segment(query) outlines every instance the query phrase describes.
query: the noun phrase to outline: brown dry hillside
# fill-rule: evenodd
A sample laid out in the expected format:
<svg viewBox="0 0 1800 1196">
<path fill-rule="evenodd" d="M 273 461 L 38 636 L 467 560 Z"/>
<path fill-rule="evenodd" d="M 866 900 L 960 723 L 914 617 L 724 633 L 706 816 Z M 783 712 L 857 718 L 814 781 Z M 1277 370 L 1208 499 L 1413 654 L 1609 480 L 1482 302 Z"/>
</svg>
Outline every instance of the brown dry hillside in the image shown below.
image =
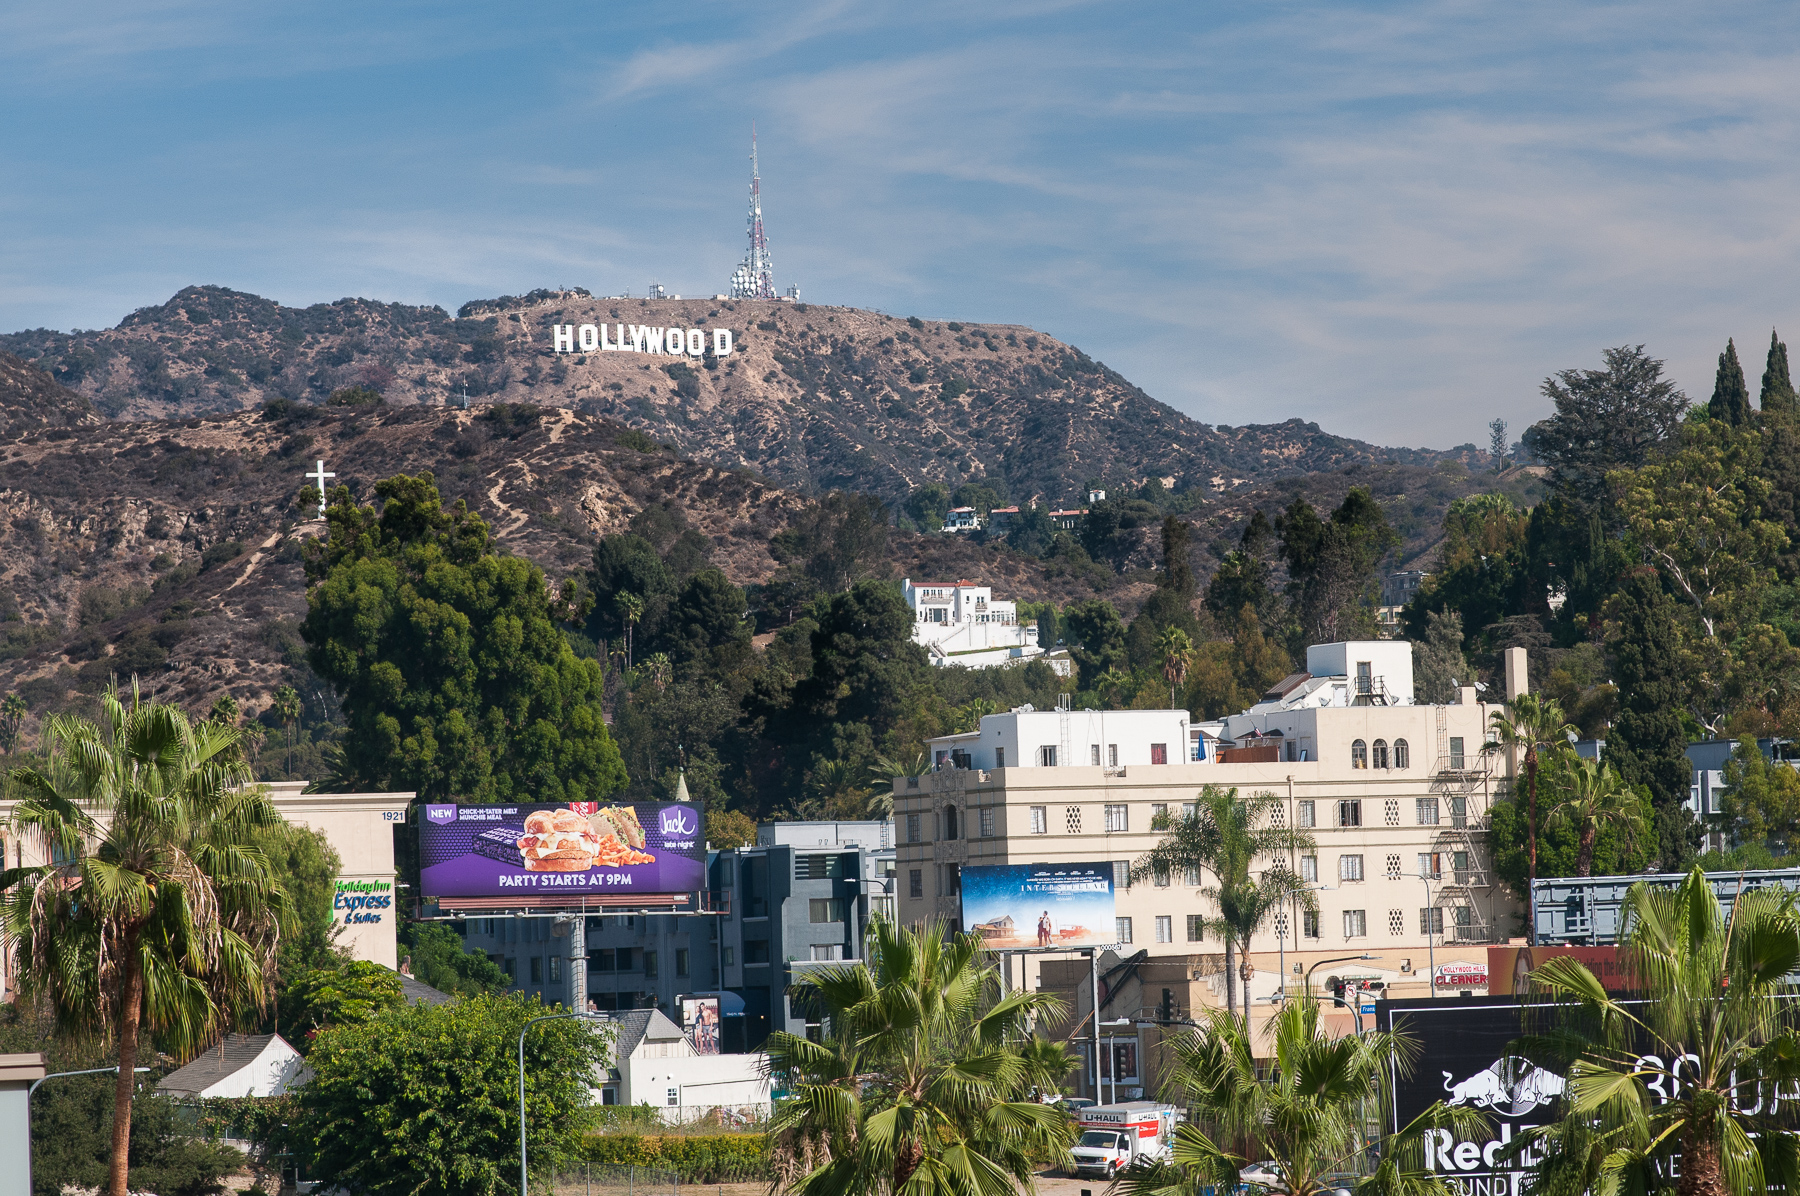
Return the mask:
<svg viewBox="0 0 1800 1196">
<path fill-rule="evenodd" d="M 0 352 L 0 442 L 11 441 L 37 430 L 74 427 L 100 422 L 101 417 L 85 397 L 60 385 L 45 373 L 10 353 Z"/>
<path fill-rule="evenodd" d="M 1431 464 L 1450 455 L 1477 466 L 1484 454 L 1383 448 L 1335 436 L 1301 420 L 1226 428 L 1203 425 L 1157 401 L 1080 350 L 1025 327 L 907 319 L 854 308 L 700 300 L 596 299 L 582 292 L 548 292 L 466 304 L 459 319 L 441 310 L 351 298 L 301 309 L 218 287 L 191 287 L 161 305 L 137 310 L 111 329 L 66 334 L 42 329 L 0 336 L 0 346 L 36 363 L 112 417 L 138 420 L 250 409 L 275 396 L 315 403 L 337 388 L 360 385 L 382 389 L 391 404 L 508 401 L 571 408 L 627 423 L 699 460 L 754 469 L 789 487 L 812 491 L 846 487 L 897 499 L 922 482 L 984 481 L 1015 501 L 1068 502 L 1093 478 L 1115 486 L 1158 476 L 1172 489 L 1210 492 L 1365 463 Z M 737 351 L 722 361 L 624 352 L 554 353 L 553 324 L 731 329 Z"/>
</svg>

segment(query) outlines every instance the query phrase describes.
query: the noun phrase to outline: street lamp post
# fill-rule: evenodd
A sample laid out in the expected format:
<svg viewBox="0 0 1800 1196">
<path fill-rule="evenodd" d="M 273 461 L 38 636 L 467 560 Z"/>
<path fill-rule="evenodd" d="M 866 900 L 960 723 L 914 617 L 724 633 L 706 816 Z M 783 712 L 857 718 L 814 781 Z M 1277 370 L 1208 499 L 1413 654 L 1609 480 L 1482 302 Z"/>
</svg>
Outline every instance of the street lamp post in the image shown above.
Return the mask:
<svg viewBox="0 0 1800 1196">
<path fill-rule="evenodd" d="M 1367 953 L 1356 956 L 1337 957 L 1317 961 L 1307 969 L 1305 976 L 1305 991 L 1307 995 L 1311 995 L 1310 981 L 1312 973 L 1318 967 L 1329 963 L 1364 960 L 1375 960 L 1383 957 Z M 1360 1011 L 1352 1006 L 1356 1022 L 1360 1027 Z"/>
<path fill-rule="evenodd" d="M 525 1037 L 531 1027 L 539 1023 L 556 1020 L 578 1019 L 602 1021 L 606 1020 L 602 1015 L 579 1012 L 546 1015 L 528 1020 L 520 1032 L 518 1046 L 520 1135 L 520 1157 L 521 1177 L 520 1196 L 528 1196 L 527 1161 L 527 1132 L 525 1090 L 524 1045 Z"/>
</svg>

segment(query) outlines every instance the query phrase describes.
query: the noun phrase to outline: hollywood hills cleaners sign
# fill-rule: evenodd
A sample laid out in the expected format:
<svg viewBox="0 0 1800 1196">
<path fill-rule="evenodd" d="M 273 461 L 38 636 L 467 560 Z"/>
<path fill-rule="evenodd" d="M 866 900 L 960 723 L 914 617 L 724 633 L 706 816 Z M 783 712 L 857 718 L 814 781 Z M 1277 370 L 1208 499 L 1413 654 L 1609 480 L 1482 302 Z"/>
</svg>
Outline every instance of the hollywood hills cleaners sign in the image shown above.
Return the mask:
<svg viewBox="0 0 1800 1196">
<path fill-rule="evenodd" d="M 653 327 L 619 323 L 615 324 L 552 325 L 554 352 L 559 354 L 627 351 L 650 354 L 701 357 L 706 355 L 708 347 L 707 329 Z M 716 357 L 729 356 L 733 351 L 734 339 L 731 329 L 711 329 L 711 354 Z"/>
</svg>

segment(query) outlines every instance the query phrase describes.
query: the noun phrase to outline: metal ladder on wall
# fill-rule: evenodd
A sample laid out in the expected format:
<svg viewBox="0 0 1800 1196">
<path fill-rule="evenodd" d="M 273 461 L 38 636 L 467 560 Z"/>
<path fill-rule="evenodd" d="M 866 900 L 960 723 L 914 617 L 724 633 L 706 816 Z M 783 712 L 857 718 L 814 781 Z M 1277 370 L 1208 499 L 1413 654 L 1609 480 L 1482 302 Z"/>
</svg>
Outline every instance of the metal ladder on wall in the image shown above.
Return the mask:
<svg viewBox="0 0 1800 1196">
<path fill-rule="evenodd" d="M 1064 693 L 1058 695 L 1058 705 L 1060 741 L 1058 762 L 1059 766 L 1071 766 L 1075 763 L 1072 751 L 1072 724 L 1071 715 L 1072 695 Z"/>
</svg>

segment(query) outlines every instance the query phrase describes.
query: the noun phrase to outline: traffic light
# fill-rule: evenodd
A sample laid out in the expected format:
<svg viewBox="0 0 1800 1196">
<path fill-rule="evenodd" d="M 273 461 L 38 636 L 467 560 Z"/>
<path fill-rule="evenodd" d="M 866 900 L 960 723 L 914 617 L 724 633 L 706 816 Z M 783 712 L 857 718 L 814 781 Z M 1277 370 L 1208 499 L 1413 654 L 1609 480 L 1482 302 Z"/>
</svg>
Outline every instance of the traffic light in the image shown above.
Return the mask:
<svg viewBox="0 0 1800 1196">
<path fill-rule="evenodd" d="M 1347 985 L 1345 980 L 1335 975 L 1327 979 L 1326 987 L 1335 1001 L 1340 1004 L 1347 1004 L 1345 997 Z"/>
</svg>

